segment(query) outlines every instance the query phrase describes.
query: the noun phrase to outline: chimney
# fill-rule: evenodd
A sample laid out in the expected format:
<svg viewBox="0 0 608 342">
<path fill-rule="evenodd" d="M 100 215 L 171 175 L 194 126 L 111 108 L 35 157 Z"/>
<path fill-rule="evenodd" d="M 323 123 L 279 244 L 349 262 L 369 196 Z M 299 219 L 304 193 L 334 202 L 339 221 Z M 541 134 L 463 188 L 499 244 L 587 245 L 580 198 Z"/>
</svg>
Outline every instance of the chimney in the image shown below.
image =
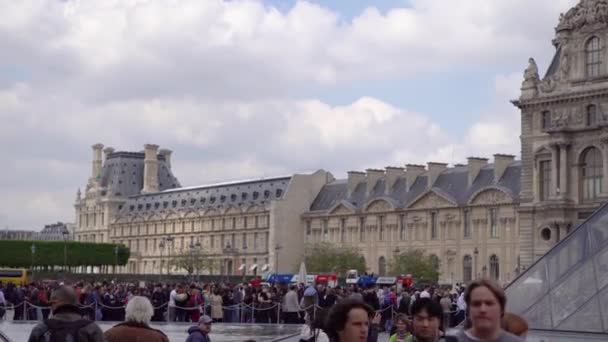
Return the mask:
<svg viewBox="0 0 608 342">
<path fill-rule="evenodd" d="M 160 155 L 164 156 L 166 164 L 168 169 L 171 169 L 171 159 L 172 151 L 168 149 L 162 149 L 160 150 L 159 151 L 159 155 Z"/>
<path fill-rule="evenodd" d="M 102 150 L 104 146 L 103 144 L 99 143 L 92 146 L 93 153 L 92 164 L 92 171 L 91 178 L 94 180 L 99 180 L 101 176 L 102 162 Z"/>
<path fill-rule="evenodd" d="M 468 159 L 468 185 L 471 186 L 477 177 L 480 171 L 483 166 L 487 165 L 488 161 L 488 159 L 486 158 L 470 157 Z"/>
<path fill-rule="evenodd" d="M 144 151 L 145 155 L 144 162 L 144 185 L 141 193 L 153 193 L 159 191 L 158 172 L 158 160 L 157 153 L 159 146 L 151 144 L 144 145 L 145 150 Z"/>
<path fill-rule="evenodd" d="M 410 191 L 411 188 L 415 182 L 418 177 L 419 176 L 425 172 L 425 166 L 421 165 L 408 164 L 407 166 L 406 164 L 406 183 L 407 191 Z"/>
<path fill-rule="evenodd" d="M 443 171 L 447 170 L 447 164 L 445 163 L 430 162 L 426 165 L 428 165 L 428 180 L 427 187 L 431 189 L 434 185 L 439 176 Z"/>
<path fill-rule="evenodd" d="M 354 171 L 349 171 L 348 174 L 348 196 L 346 196 L 350 198 L 355 191 L 357 187 L 361 182 L 365 181 L 365 174 L 364 172 Z"/>
<path fill-rule="evenodd" d="M 107 147 L 103 150 L 104 154 L 104 164 L 108 159 L 109 155 L 115 151 L 115 149 L 111 147 Z"/>
<path fill-rule="evenodd" d="M 385 190 L 385 195 L 389 195 L 391 192 L 393 188 L 399 177 L 403 177 L 405 175 L 404 170 L 404 168 L 398 167 L 386 167 Z"/>
<path fill-rule="evenodd" d="M 368 169 L 366 170 L 367 176 L 366 175 L 367 181 L 367 187 L 366 196 L 370 196 L 373 190 L 377 183 L 384 175 L 384 170 L 372 169 Z"/>
<path fill-rule="evenodd" d="M 494 183 L 498 183 L 504 174 L 504 173 L 509 165 L 516 159 L 513 155 L 498 154 L 494 154 Z"/>
</svg>

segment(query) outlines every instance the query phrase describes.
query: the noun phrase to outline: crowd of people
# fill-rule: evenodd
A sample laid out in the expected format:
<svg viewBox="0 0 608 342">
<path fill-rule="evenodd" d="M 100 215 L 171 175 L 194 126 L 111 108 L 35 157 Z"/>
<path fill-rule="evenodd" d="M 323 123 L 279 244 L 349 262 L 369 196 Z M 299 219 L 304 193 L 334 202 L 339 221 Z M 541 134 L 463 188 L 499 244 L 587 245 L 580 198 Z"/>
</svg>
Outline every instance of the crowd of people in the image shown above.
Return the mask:
<svg viewBox="0 0 608 342">
<path fill-rule="evenodd" d="M 31 341 L 41 341 L 40 336 L 56 327 L 54 321 L 63 320 L 71 322 L 69 328 L 61 328 L 62 334 L 77 333 L 98 336 L 87 341 L 132 341 L 124 336 L 136 336 L 138 329 L 144 329 L 145 341 L 169 341 L 161 331 L 150 328 L 149 323 L 155 321 L 178 322 L 190 322 L 194 324 L 188 331 L 190 341 L 208 341 L 211 325 L 218 322 L 237 323 L 270 323 L 303 324 L 301 341 L 359 341 L 365 334 L 365 341 L 376 342 L 380 332 L 387 332 L 391 342 L 432 341 L 455 338 L 459 341 L 485 341 L 485 327 L 504 317 L 503 327 L 519 334 L 528 327 L 519 317 L 504 312 L 506 299 L 502 288 L 490 281 L 484 280 L 466 286 L 440 290 L 429 286 L 416 291 L 374 286 L 363 288 L 355 286 L 329 288 L 321 284 L 307 286 L 301 285 L 262 285 L 258 282 L 235 284 L 216 283 L 168 284 L 117 284 L 112 282 L 92 283 L 81 282 L 68 286 L 55 282 L 33 283 L 28 286 L 0 285 L 0 308 L 10 304 L 14 305 L 14 320 L 43 320 L 32 332 Z M 467 330 L 454 337 L 442 337 L 444 332 L 462 322 L 464 318 Z M 101 334 L 94 320 L 125 322 Z M 520 341 L 515 337 L 500 330 L 500 335 L 493 335 L 491 341 Z M 496 309 L 499 315 L 494 318 Z"/>
</svg>

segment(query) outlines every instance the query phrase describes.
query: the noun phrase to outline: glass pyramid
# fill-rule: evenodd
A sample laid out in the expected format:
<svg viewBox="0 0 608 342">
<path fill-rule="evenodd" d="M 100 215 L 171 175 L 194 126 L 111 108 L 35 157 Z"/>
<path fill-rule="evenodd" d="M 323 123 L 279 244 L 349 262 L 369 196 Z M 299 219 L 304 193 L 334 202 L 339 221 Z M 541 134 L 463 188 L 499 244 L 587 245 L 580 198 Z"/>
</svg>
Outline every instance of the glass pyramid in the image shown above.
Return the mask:
<svg viewBox="0 0 608 342">
<path fill-rule="evenodd" d="M 608 333 L 608 205 L 604 205 L 563 240 L 555 246 L 507 287 L 507 311 L 521 315 L 525 318 L 532 329 L 597 333 Z"/>
</svg>

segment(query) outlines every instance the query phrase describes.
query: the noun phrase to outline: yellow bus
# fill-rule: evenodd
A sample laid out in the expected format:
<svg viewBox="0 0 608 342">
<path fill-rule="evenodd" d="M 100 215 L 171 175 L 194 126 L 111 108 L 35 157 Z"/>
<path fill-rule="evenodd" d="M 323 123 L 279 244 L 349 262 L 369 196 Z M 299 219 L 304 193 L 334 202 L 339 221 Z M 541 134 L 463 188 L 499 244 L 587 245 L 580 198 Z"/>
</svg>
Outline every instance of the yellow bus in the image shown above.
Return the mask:
<svg viewBox="0 0 608 342">
<path fill-rule="evenodd" d="M 4 284 L 11 283 L 17 285 L 25 285 L 29 283 L 30 275 L 29 270 L 25 269 L 0 269 L 0 281 Z"/>
</svg>

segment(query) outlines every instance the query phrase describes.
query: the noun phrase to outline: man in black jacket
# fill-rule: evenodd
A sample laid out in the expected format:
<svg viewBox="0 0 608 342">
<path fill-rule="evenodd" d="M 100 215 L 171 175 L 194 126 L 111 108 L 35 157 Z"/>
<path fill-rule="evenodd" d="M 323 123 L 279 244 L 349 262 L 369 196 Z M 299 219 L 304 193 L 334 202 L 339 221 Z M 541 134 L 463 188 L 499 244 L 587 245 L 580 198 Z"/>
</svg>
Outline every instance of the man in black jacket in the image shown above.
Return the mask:
<svg viewBox="0 0 608 342">
<path fill-rule="evenodd" d="M 73 288 L 66 286 L 62 286 L 53 291 L 51 296 L 52 310 L 52 318 L 43 322 L 37 324 L 32 330 L 28 342 L 59 341 L 73 341 L 104 342 L 103 332 L 95 322 L 83 319 L 78 307 L 77 308 L 78 301 Z"/>
</svg>

